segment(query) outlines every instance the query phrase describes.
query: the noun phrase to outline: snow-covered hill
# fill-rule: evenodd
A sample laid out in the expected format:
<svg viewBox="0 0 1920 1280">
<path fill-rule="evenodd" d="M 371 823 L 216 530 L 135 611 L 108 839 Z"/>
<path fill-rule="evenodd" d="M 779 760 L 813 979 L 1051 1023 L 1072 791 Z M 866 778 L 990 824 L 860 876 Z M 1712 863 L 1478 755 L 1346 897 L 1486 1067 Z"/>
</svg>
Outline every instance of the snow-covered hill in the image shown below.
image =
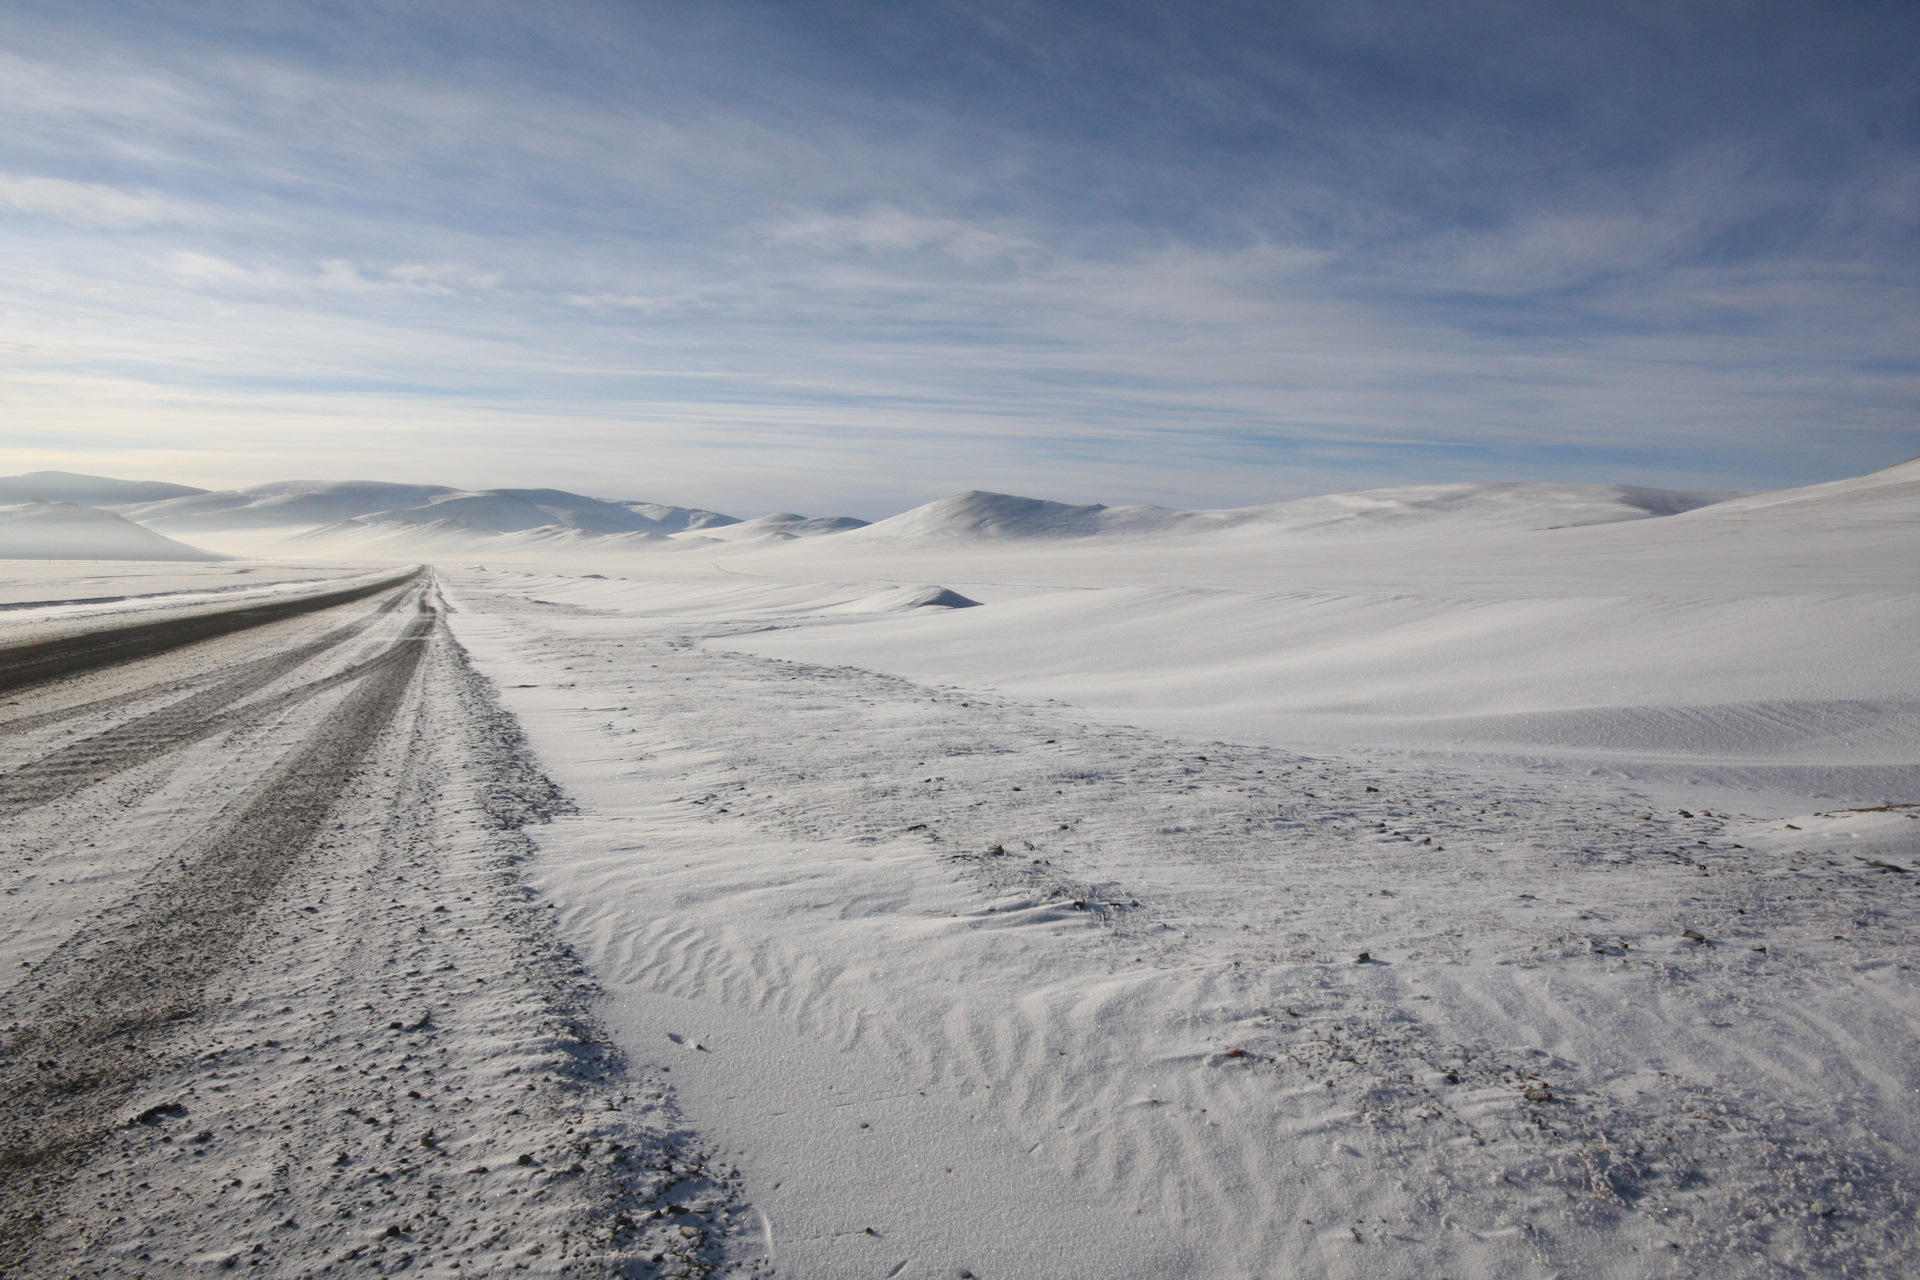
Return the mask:
<svg viewBox="0 0 1920 1280">
<path fill-rule="evenodd" d="M 243 489 L 219 491 L 119 507 L 120 514 L 147 526 L 175 532 L 222 531 L 274 528 L 305 528 L 388 509 L 417 506 L 435 497 L 457 492 L 445 486 L 396 484 L 370 481 L 283 481 Z"/>
<path fill-rule="evenodd" d="M 276 545 L 306 553 L 321 552 L 338 555 L 419 557 L 517 553 L 553 554 L 583 551 L 614 552 L 661 545 L 666 539 L 664 534 L 638 529 L 602 533 L 552 522 L 498 533 L 459 519 L 416 520 L 380 516 L 349 519 L 292 534 Z"/>
<path fill-rule="evenodd" d="M 1802 515 L 1835 516 L 1866 520 L 1892 519 L 1905 522 L 1920 522 L 1920 456 L 1865 475 L 1791 489 L 1745 494 L 1702 513 L 1697 519 L 1709 517 L 1746 520 L 1796 517 Z"/>
<path fill-rule="evenodd" d="M 67 502 L 31 502 L 0 506 L 0 559 L 64 559 L 209 561 L 226 557 L 163 536 L 110 512 Z"/>
<path fill-rule="evenodd" d="M 732 517 L 709 511 L 637 502 L 614 502 L 552 489 L 498 489 L 443 493 L 418 504 L 366 513 L 364 519 L 371 522 L 390 521 L 417 523 L 456 522 L 477 533 L 512 533 L 552 526 L 594 534 L 641 533 L 664 534 L 701 527 L 739 523 Z"/>
<path fill-rule="evenodd" d="M 462 490 L 445 486 L 396 484 L 367 481 L 289 481 L 219 492 L 207 492 L 117 508 L 130 519 L 168 531 L 229 532 L 279 530 L 286 534 L 326 530 L 320 541 L 345 537 L 364 544 L 371 525 L 377 535 L 408 535 L 407 526 L 433 526 L 432 539 L 449 547 L 462 536 L 484 537 L 547 528 L 599 535 L 645 534 L 658 536 L 737 523 L 734 517 L 715 512 L 640 501 L 612 501 L 551 489 Z"/>
<path fill-rule="evenodd" d="M 208 491 L 189 486 L 153 481 L 135 481 L 50 470 L 0 478 L 0 503 L 49 502 L 68 502 L 98 507 L 135 503 L 148 503 L 203 494 Z"/>
<path fill-rule="evenodd" d="M 739 544 L 757 541 L 780 541 L 827 536 L 867 527 L 867 522 L 849 517 L 807 517 L 793 513 L 780 512 L 721 526 L 691 528 L 675 536 L 677 541 L 691 542 L 703 540 Z"/>
<path fill-rule="evenodd" d="M 1602 524 L 1677 514 L 1742 496 L 1731 492 L 1662 490 L 1607 484 L 1516 482 L 1414 485 L 1315 497 L 1237 509 L 1188 511 L 1152 506 L 1073 505 L 975 490 L 945 498 L 871 525 L 857 535 L 857 541 L 940 541 L 1044 539 L 1211 533 L 1239 530 L 1255 536 L 1289 535 L 1394 536 L 1444 527 L 1454 531 L 1527 530 Z"/>
</svg>

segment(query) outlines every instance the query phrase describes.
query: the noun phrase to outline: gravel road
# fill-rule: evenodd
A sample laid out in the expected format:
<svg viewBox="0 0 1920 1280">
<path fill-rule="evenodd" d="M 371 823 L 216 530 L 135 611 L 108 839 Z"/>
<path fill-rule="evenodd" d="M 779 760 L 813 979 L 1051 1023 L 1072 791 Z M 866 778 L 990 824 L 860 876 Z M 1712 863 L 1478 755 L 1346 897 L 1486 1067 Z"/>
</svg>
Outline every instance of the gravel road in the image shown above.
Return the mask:
<svg viewBox="0 0 1920 1280">
<path fill-rule="evenodd" d="M 0 1274 L 169 1276 L 244 1266 L 270 1276 L 412 1269 L 687 1275 L 755 1265 L 731 1225 L 735 1182 L 679 1123 L 665 1078 L 628 1067 L 587 1015 L 592 989 L 514 869 L 529 847 L 520 830 L 566 804 L 528 759 L 515 726 L 447 633 L 431 573 L 409 573 L 303 598 L 78 636 L 70 659 L 0 654 L 1 963 L 17 980 L 0 995 Z"/>
</svg>

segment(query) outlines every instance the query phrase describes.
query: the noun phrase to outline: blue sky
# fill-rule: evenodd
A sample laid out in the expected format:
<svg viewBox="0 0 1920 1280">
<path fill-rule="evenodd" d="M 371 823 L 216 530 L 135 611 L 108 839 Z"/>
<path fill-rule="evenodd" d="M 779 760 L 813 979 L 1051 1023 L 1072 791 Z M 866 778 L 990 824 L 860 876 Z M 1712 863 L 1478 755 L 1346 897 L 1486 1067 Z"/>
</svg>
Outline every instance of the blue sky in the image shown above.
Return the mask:
<svg viewBox="0 0 1920 1280">
<path fill-rule="evenodd" d="M 752 512 L 780 508 L 877 516 L 969 486 L 1083 501 L 1224 505 L 1430 479 L 1596 479 L 1685 487 L 1776 487 L 1875 469 L 1920 451 L 1920 11 L 1909 4 L 714 3 L 12 3 L 0 15 L 0 471 L 54 467 L 224 486 L 306 475 L 556 487 Z"/>
</svg>

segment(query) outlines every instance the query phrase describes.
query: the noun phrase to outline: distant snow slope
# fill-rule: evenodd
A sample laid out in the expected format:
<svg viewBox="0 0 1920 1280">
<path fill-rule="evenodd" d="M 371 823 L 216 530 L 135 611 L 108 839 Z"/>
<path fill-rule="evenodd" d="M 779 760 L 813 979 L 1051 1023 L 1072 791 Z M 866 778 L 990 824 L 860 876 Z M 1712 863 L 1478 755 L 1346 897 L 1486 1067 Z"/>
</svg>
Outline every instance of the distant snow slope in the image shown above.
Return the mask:
<svg viewBox="0 0 1920 1280">
<path fill-rule="evenodd" d="M 1608 484 L 1519 483 L 1454 483 L 1406 486 L 1316 497 L 1238 509 L 1187 511 L 1151 506 L 1081 506 L 974 490 L 942 499 L 867 527 L 857 540 L 877 541 L 1061 538 L 1241 530 L 1262 535 L 1303 533 L 1356 535 L 1414 533 L 1438 524 L 1454 529 L 1538 529 L 1608 523 L 1676 514 L 1740 496 L 1731 492 L 1659 490 Z"/>
<path fill-rule="evenodd" d="M 39 471 L 18 476 L 0 477 L 0 503 L 43 502 L 71 502 L 89 506 L 111 506 L 117 504 L 153 502 L 166 499 L 204 494 L 206 490 L 165 482 L 125 480 L 57 471 Z"/>
<path fill-rule="evenodd" d="M 610 501 L 553 489 L 462 490 L 444 486 L 358 481 L 290 481 L 119 507 L 128 518 L 165 530 L 211 533 L 294 532 L 316 535 L 307 541 L 377 554 L 388 544 L 398 553 L 425 548 L 459 554 L 464 542 L 485 542 L 494 535 L 543 530 L 586 534 L 655 536 L 735 524 L 736 518 L 715 512 L 639 501 Z M 265 550 L 249 542 L 249 550 Z"/>
<path fill-rule="evenodd" d="M 969 533 L 875 540 L 868 531 L 727 561 L 733 571 L 768 578 L 945 582 L 987 604 L 971 611 L 744 634 L 727 644 L 769 656 L 863 667 L 1084 707 L 1171 731 L 1249 742 L 1394 750 L 1507 762 L 1524 759 L 1665 785 L 1684 782 L 1878 802 L 1910 796 L 1920 773 L 1920 463 L 1905 463 L 1867 477 L 1728 501 L 1672 516 L 1563 527 L 1566 514 L 1602 514 L 1611 503 L 1591 486 L 1505 486 L 1462 495 L 1458 486 L 1311 500 L 1264 510 L 1332 516 L 1334 528 L 1396 526 L 1420 537 L 1316 536 L 1320 523 L 1274 537 L 1277 521 L 1243 522 L 1226 536 L 1097 536 L 1044 541 L 977 534 L 978 522 L 922 520 Z M 946 516 L 1026 517 L 1026 527 L 1060 528 L 1102 519 L 1104 510 L 985 501 L 948 502 Z M 1672 508 L 1663 497 L 1617 490 L 1619 506 Z M 1500 528 L 1515 510 L 1563 528 Z"/>
<path fill-rule="evenodd" d="M 631 501 L 621 501 L 616 504 L 649 521 L 660 532 L 672 533 L 690 530 L 712 529 L 742 523 L 737 518 L 702 509 L 690 509 L 658 503 Z"/>
<path fill-rule="evenodd" d="M 674 536 L 682 540 L 691 541 L 702 539 L 738 543 L 759 539 L 779 541 L 830 535 L 867 527 L 867 522 L 849 517 L 807 517 L 793 513 L 780 512 L 722 526 L 694 526 Z"/>
<path fill-rule="evenodd" d="M 171 531 L 219 531 L 284 527 L 309 527 L 386 509 L 419 505 L 436 496 L 456 492 L 445 486 L 396 484 L 368 481 L 284 481 L 244 489 L 213 492 L 123 507 L 120 513 L 140 523 Z"/>
<path fill-rule="evenodd" d="M 527 560 L 571 554 L 599 557 L 696 550 L 703 546 L 736 549 L 819 537 L 861 527 L 862 522 L 848 518 L 810 518 L 785 512 L 745 521 L 707 511 L 638 503 L 604 503 L 552 491 L 496 491 L 483 494 L 455 494 L 411 510 L 378 512 L 293 534 L 284 545 L 350 555 L 466 555 Z"/>
<path fill-rule="evenodd" d="M 344 520 L 289 535 L 279 547 L 360 557 L 499 555 L 503 554 L 545 556 L 572 553 L 632 551 L 664 541 L 664 535 L 642 530 L 600 533 L 553 523 L 505 532 L 491 531 L 457 519 L 413 520 L 388 517 L 367 517 Z"/>
<path fill-rule="evenodd" d="M 170 539 L 109 512 L 66 502 L 29 502 L 0 507 L 0 558 L 207 561 L 226 557 Z"/>
<path fill-rule="evenodd" d="M 706 525 L 735 523 L 734 518 L 714 512 L 653 504 L 614 502 L 552 489 L 499 489 L 442 493 L 417 504 L 365 513 L 365 520 L 423 523 L 442 520 L 456 521 L 479 533 L 513 533 L 552 525 L 597 534 L 641 532 L 663 534 Z"/>
<path fill-rule="evenodd" d="M 1875 472 L 1831 482 L 1785 490 L 1748 494 L 1721 504 L 1713 515 L 1741 519 L 1777 519 L 1809 514 L 1875 521 L 1887 519 L 1920 524 L 1920 456 Z"/>
</svg>

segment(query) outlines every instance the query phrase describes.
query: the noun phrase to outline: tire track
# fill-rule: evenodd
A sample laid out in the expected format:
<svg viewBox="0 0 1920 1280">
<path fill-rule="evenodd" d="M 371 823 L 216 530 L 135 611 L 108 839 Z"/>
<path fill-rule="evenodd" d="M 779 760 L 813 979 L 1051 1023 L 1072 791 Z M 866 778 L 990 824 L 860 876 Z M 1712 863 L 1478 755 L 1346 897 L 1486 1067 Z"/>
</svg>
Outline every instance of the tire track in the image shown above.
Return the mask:
<svg viewBox="0 0 1920 1280">
<path fill-rule="evenodd" d="M 0 648 L 0 692 L 160 653 L 202 640 L 366 598 L 419 579 L 426 570 L 417 567 L 405 573 L 358 586 L 179 617 L 107 627 Z"/>
<path fill-rule="evenodd" d="M 320 831 L 341 791 L 401 704 L 440 616 L 422 598 L 419 615 L 386 653 L 356 670 L 361 684 L 284 761 L 235 803 L 173 880 L 144 893 L 120 918 L 91 927 L 61 946 L 29 981 L 3 999 L 8 1026 L 0 1035 L 0 1272 L 13 1268 L 42 1226 L 57 1175 L 79 1163 L 114 1126 L 115 1114 L 136 1087 L 165 1064 L 176 1025 L 203 1015 L 209 984 L 230 962 L 259 912 Z"/>
<path fill-rule="evenodd" d="M 365 631 L 376 618 L 371 617 L 290 651 L 258 660 L 225 681 L 181 701 L 113 727 L 0 776 L 0 815 L 15 813 L 52 802 L 126 770 L 245 723 L 285 710 L 395 659 L 394 647 L 341 671 L 236 709 L 232 705 L 315 657 Z"/>
<path fill-rule="evenodd" d="M 226 665 L 197 675 L 176 675 L 112 695 L 0 722 L 0 733 L 22 733 L 149 699 L 211 677 L 237 683 L 254 672 L 267 672 L 265 678 L 249 686 L 241 686 L 236 699 L 318 655 L 364 633 L 373 622 L 408 602 L 410 591 L 398 591 L 371 614 L 328 632 L 298 648 Z"/>
</svg>

